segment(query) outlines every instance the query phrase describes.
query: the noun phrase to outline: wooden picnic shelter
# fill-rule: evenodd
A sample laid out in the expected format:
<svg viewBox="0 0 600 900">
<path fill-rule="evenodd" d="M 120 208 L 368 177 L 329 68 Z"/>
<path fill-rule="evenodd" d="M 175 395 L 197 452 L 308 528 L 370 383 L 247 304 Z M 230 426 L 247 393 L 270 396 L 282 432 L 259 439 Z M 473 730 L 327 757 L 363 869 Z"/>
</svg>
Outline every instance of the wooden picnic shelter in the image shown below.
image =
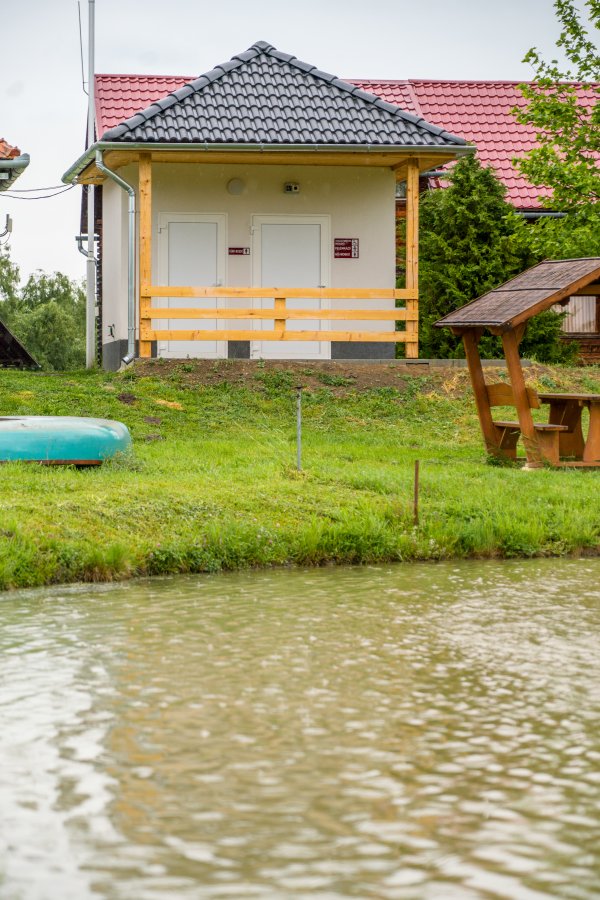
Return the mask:
<svg viewBox="0 0 600 900">
<path fill-rule="evenodd" d="M 600 257 L 591 258 L 563 260 L 546 260 L 444 317 L 436 323 L 436 327 L 449 327 L 453 333 L 462 337 L 482 433 L 487 451 L 493 455 L 515 460 L 517 443 L 520 436 L 525 449 L 527 468 L 540 467 L 545 461 L 554 465 L 600 467 L 600 394 L 539 394 L 526 384 L 519 352 L 519 345 L 529 321 L 532 317 L 558 304 L 564 306 L 573 295 L 600 296 Z M 486 383 L 478 345 L 485 330 L 501 337 L 510 383 Z M 517 421 L 498 421 L 493 418 L 492 407 L 516 407 Z M 531 410 L 540 408 L 542 404 L 549 404 L 549 416 L 546 422 L 534 421 Z M 583 408 L 589 411 L 588 435 L 584 441 L 581 419 Z"/>
</svg>

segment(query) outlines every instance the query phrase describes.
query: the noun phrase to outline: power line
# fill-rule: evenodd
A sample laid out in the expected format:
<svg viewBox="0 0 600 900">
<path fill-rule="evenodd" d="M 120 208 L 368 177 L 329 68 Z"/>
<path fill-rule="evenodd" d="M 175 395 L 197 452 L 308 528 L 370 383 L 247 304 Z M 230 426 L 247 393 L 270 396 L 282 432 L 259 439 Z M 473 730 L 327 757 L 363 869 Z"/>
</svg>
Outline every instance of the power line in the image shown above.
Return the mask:
<svg viewBox="0 0 600 900">
<path fill-rule="evenodd" d="M 52 194 L 47 194 L 35 197 L 28 197 L 15 195 L 9 191 L 2 192 L 2 197 L 7 197 L 11 199 L 15 199 L 31 201 L 46 199 L 50 199 L 73 189 L 77 185 L 70 185 Z"/>
<path fill-rule="evenodd" d="M 85 94 L 88 95 L 88 91 L 86 90 L 84 73 L 83 50 L 82 30 L 81 25 L 81 5 L 79 1 L 78 3 L 79 34 L 80 51 L 81 63 L 81 71 L 82 89 Z"/>
<path fill-rule="evenodd" d="M 60 185 L 26 189 L 20 189 L 10 188 L 10 193 L 26 193 L 46 191 L 64 189 L 65 185 L 61 183 Z"/>
</svg>

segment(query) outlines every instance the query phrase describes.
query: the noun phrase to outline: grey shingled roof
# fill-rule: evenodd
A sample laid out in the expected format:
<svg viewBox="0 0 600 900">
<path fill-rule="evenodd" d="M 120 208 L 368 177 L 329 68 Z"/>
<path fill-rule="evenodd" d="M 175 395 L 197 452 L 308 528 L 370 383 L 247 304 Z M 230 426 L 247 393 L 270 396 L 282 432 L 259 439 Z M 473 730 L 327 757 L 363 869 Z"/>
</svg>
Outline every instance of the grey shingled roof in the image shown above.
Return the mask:
<svg viewBox="0 0 600 900">
<path fill-rule="evenodd" d="M 437 327 L 469 328 L 492 327 L 506 330 L 529 319 L 534 315 L 569 297 L 574 292 L 600 280 L 600 257 L 563 260 L 546 260 L 531 268 L 493 290 L 474 300 L 436 322 Z"/>
<path fill-rule="evenodd" d="M 465 140 L 315 67 L 260 40 L 249 49 L 156 102 L 102 135 L 102 141 L 120 142 L 185 144 L 189 143 L 293 145 L 350 145 L 454 147 L 467 145 Z"/>
</svg>

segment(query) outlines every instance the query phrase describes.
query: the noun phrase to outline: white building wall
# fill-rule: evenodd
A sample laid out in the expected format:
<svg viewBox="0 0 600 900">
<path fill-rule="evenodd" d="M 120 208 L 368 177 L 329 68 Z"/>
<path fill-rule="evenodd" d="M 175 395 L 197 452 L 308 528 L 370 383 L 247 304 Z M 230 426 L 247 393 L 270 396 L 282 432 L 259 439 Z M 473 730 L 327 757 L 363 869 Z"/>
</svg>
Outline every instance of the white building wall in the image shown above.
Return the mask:
<svg viewBox="0 0 600 900">
<path fill-rule="evenodd" d="M 395 287 L 395 174 L 388 168 L 352 167 L 229 165 L 183 163 L 153 165 L 152 209 L 153 235 L 153 281 L 159 285 L 165 274 L 159 271 L 158 218 L 161 213 L 221 213 L 227 216 L 227 247 L 252 247 L 251 222 L 254 215 L 327 215 L 331 216 L 330 287 L 391 288 Z M 104 341 L 127 338 L 127 194 L 115 184 L 108 181 L 104 188 L 104 252 L 103 265 Z M 225 284 L 229 286 L 253 286 L 253 256 L 227 256 Z M 333 259 L 333 238 L 359 238 L 359 259 Z M 334 322 L 331 327 L 340 330 L 351 327 L 362 330 L 393 330 L 393 322 Z M 393 308 L 393 301 L 344 301 L 331 301 L 332 308 Z M 137 189 L 137 165 L 120 169 L 119 174 Z M 226 184 L 235 177 L 245 183 L 241 195 L 230 195 Z M 298 182 L 301 191 L 293 194 L 284 193 L 285 182 Z M 230 329 L 248 327 L 244 321 L 228 320 Z M 229 305 L 248 306 L 248 301 L 229 301 Z M 114 337 L 109 337 L 108 328 L 114 325 Z"/>
</svg>

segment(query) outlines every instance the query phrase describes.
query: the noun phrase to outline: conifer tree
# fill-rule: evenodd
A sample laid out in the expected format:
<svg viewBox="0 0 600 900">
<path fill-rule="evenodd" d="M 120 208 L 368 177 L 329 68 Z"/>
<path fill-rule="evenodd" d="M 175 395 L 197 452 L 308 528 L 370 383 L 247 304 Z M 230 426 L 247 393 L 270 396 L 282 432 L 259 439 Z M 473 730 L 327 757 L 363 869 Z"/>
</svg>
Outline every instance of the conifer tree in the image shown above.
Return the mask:
<svg viewBox="0 0 600 900">
<path fill-rule="evenodd" d="M 542 259 L 532 249 L 531 228 L 505 199 L 506 189 L 491 169 L 482 167 L 476 155 L 461 158 L 448 176 L 449 186 L 429 192 L 422 198 L 420 233 L 420 358 L 454 358 L 464 356 L 462 342 L 447 329 L 434 328 L 434 323 L 445 315 L 508 280 Z M 576 345 L 566 344 L 561 340 L 561 323 L 564 316 L 548 310 L 531 320 L 521 347 L 522 353 L 544 362 L 567 362 L 573 359 L 577 350 Z M 487 335 L 481 342 L 481 352 L 487 357 L 502 357 L 499 339 Z"/>
</svg>

